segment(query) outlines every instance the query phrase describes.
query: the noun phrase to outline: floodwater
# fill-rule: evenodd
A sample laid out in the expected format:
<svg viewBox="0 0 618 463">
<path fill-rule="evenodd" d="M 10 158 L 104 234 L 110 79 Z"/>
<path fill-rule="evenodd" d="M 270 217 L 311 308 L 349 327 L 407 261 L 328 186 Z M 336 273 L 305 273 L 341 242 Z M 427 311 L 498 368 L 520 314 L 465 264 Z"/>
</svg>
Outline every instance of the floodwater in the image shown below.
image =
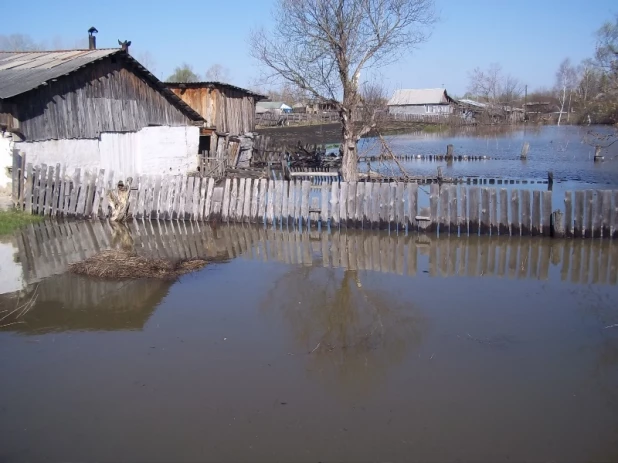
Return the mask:
<svg viewBox="0 0 618 463">
<path fill-rule="evenodd" d="M 445 177 L 463 177 L 476 176 L 490 178 L 514 178 L 539 180 L 546 179 L 549 171 L 553 172 L 555 183 L 568 183 L 571 188 L 579 189 L 594 185 L 601 188 L 618 189 L 618 145 L 615 144 L 604 150 L 605 162 L 593 162 L 594 147 L 586 142 L 588 130 L 606 134 L 610 129 L 606 127 L 554 126 L 518 126 L 510 130 L 490 131 L 474 128 L 442 133 L 415 133 L 394 135 L 386 138 L 390 148 L 396 155 L 445 154 L 447 144 L 453 144 L 455 155 L 486 156 L 491 159 L 483 161 L 470 161 L 454 162 L 449 165 L 445 162 L 432 162 L 414 161 L 405 163 L 403 167 L 416 175 L 436 175 L 437 165 L 442 167 Z M 366 139 L 359 145 L 359 153 L 379 154 L 379 142 L 374 139 Z M 521 148 L 525 142 L 529 142 L 530 150 L 526 161 L 520 161 Z"/>
<path fill-rule="evenodd" d="M 409 174 L 435 177 L 439 165 L 445 177 L 474 177 L 510 179 L 546 180 L 548 171 L 553 171 L 556 190 L 593 188 L 618 189 L 618 143 L 603 151 L 605 162 L 593 163 L 594 148 L 588 141 L 591 137 L 586 134 L 590 131 L 602 134 L 608 133 L 613 129 L 602 126 L 523 126 L 466 127 L 435 132 L 416 131 L 385 136 L 389 147 L 395 155 L 430 155 L 445 154 L 447 145 L 452 143 L 455 155 L 486 156 L 491 159 L 483 161 L 465 161 L 452 163 L 428 161 L 413 161 L 402 164 Z M 263 130 L 264 134 L 285 142 L 294 143 L 298 140 L 310 143 L 332 143 L 340 141 L 340 131 L 337 124 L 322 126 L 292 127 Z M 382 149 L 378 138 L 368 137 L 359 141 L 359 156 L 377 156 Z M 394 164 L 373 162 L 370 169 L 389 174 L 398 174 L 399 170 Z M 530 148 L 527 161 L 520 161 L 520 154 L 524 142 L 529 142 Z M 367 170 L 367 165 L 360 165 L 361 170 Z"/>
<path fill-rule="evenodd" d="M 37 291 L 36 303 L 14 324 L 0 328 L 0 461 L 618 461 L 618 313 L 618 245 L 589 239 L 572 241 L 486 237 L 447 238 L 367 232 L 288 231 L 241 226 L 207 226 L 139 223 L 124 229 L 103 224 L 75 223 L 34 225 L 14 237 L 15 261 L 23 266 L 22 300 Z M 140 254 L 167 257 L 216 256 L 230 259 L 174 281 L 103 282 L 65 273 L 66 264 L 107 247 L 133 248 Z M 15 308 L 16 292 L 0 295 L 0 311 Z"/>
</svg>

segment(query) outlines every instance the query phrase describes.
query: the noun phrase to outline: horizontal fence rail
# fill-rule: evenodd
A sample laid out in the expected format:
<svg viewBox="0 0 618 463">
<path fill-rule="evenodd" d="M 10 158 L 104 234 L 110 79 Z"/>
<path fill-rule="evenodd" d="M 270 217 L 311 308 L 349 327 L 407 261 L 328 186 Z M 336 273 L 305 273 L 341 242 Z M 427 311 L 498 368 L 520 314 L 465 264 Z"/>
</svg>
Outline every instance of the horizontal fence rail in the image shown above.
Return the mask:
<svg viewBox="0 0 618 463">
<path fill-rule="evenodd" d="M 151 176 L 143 175 L 133 180 L 128 209 L 129 216 L 138 219 L 240 222 L 306 227 L 318 224 L 344 228 L 386 229 L 410 232 L 437 232 L 442 235 L 459 235 L 560 236 L 610 239 L 618 237 L 618 190 L 593 190 L 566 192 L 563 211 L 552 213 L 552 191 L 508 189 L 504 188 L 432 183 L 426 186 L 407 182 L 373 183 L 326 182 L 313 186 L 311 180 L 294 181 L 242 178 L 227 179 L 217 184 L 213 178 L 186 176 Z M 121 177 L 104 171 L 82 173 L 77 168 L 70 178 L 62 167 L 24 165 L 17 163 L 14 173 L 14 202 L 17 207 L 30 213 L 51 217 L 109 218 L 111 211 L 108 195 Z"/>
</svg>

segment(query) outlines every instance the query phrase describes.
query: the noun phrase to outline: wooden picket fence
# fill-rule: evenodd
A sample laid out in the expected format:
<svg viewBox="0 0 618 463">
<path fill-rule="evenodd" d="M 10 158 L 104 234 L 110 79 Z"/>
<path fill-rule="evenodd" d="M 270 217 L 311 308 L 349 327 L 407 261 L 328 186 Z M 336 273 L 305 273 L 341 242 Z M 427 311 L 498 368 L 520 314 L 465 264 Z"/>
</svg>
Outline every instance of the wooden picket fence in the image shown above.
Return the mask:
<svg viewBox="0 0 618 463">
<path fill-rule="evenodd" d="M 569 237 L 618 238 L 618 190 L 593 190 L 566 192 L 563 211 L 552 211 L 552 192 L 526 189 L 514 189 L 433 183 L 427 186 L 412 183 L 336 182 L 313 186 L 310 180 L 292 181 L 242 178 L 226 179 L 218 183 L 214 179 L 190 176 L 151 176 L 143 175 L 133 180 L 128 214 L 137 219 L 239 222 L 309 226 L 320 224 L 346 228 L 374 228 L 411 231 L 436 232 L 453 235 L 565 236 Z M 110 214 L 107 192 L 114 188 L 121 176 L 100 169 L 97 173 L 75 171 L 70 178 L 62 167 L 24 165 L 21 159 L 13 170 L 13 196 L 16 207 L 31 213 L 52 217 L 107 218 Z M 425 199 L 429 206 L 422 207 Z M 419 191 L 424 196 L 419 201 Z"/>
</svg>

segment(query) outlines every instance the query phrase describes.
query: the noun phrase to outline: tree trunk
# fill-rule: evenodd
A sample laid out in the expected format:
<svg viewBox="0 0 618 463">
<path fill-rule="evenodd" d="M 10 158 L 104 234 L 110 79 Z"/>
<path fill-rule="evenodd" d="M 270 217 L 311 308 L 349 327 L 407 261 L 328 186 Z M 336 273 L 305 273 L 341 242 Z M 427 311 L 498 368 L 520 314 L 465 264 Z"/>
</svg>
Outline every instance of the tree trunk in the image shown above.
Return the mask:
<svg viewBox="0 0 618 463">
<path fill-rule="evenodd" d="M 563 89 L 563 95 L 561 99 L 561 106 L 560 110 L 559 117 L 557 124 L 559 126 L 561 121 L 562 113 L 563 111 L 566 98 L 566 86 L 564 86 Z"/>
<path fill-rule="evenodd" d="M 358 181 L 358 164 L 357 141 L 357 137 L 351 115 L 352 110 L 341 109 L 340 113 L 342 128 L 342 174 L 345 181 L 350 182 L 354 182 Z"/>
</svg>

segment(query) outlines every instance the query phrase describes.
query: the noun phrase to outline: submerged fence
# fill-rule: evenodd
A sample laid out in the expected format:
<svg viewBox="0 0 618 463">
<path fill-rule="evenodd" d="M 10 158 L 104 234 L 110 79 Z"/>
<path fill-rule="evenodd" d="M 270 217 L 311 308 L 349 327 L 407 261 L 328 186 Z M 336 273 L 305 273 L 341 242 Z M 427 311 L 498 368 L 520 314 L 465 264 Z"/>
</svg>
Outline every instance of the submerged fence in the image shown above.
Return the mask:
<svg viewBox="0 0 618 463">
<path fill-rule="evenodd" d="M 142 176 L 133 181 L 128 210 L 130 216 L 137 219 L 239 222 L 309 226 L 320 224 L 334 227 L 432 232 L 453 235 L 565 236 L 569 237 L 618 238 L 618 191 L 602 190 L 566 192 L 563 211 L 552 213 L 552 191 L 508 190 L 504 188 L 432 184 L 427 187 L 412 183 L 336 182 L 313 187 L 310 181 L 292 181 L 242 178 L 226 179 L 217 185 L 214 179 L 189 176 Z M 30 213 L 53 217 L 108 218 L 111 210 L 107 196 L 121 177 L 113 172 L 81 173 L 78 168 L 70 178 L 61 167 L 23 165 L 21 160 L 13 170 L 13 195 L 15 206 Z M 419 193 L 428 193 L 428 206 L 423 208 L 425 197 L 419 199 Z"/>
</svg>

